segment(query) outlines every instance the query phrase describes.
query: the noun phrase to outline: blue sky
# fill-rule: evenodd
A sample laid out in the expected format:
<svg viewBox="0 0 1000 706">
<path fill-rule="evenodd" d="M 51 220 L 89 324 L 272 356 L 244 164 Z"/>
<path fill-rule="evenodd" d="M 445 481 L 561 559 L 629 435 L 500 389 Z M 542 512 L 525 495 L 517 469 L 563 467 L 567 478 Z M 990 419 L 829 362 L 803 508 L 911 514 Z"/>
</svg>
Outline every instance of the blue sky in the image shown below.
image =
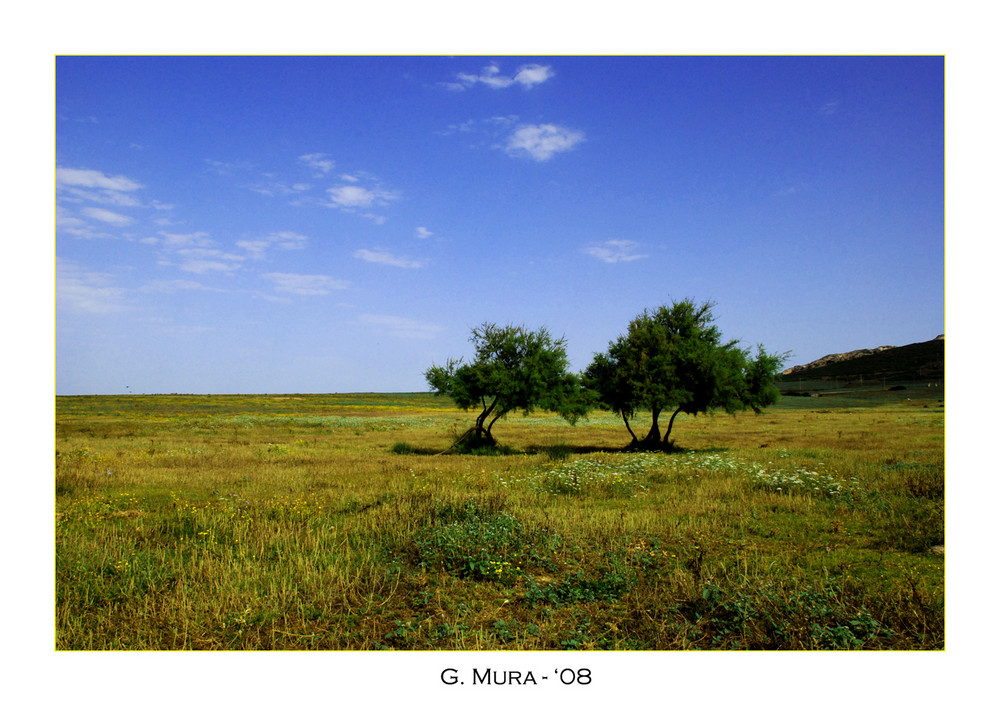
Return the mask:
<svg viewBox="0 0 1000 706">
<path fill-rule="evenodd" d="M 425 391 L 422 372 L 433 363 L 470 354 L 469 331 L 484 321 L 544 326 L 566 339 L 573 368 L 580 371 L 642 310 L 683 298 L 716 301 L 717 322 L 725 335 L 791 355 L 788 366 L 850 349 L 926 341 L 944 332 L 944 60 L 940 57 L 586 57 L 560 56 L 147 58 L 63 56 L 55 60 L 56 394 Z"/>
</svg>

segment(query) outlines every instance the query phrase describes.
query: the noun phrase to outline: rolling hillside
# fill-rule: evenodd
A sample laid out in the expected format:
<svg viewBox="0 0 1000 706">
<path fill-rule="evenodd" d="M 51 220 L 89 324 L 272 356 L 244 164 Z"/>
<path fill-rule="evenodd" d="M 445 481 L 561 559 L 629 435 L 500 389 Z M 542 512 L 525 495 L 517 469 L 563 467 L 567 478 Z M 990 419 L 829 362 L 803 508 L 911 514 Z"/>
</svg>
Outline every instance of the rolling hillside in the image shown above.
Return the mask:
<svg viewBox="0 0 1000 706">
<path fill-rule="evenodd" d="M 905 381 L 918 381 L 939 382 L 944 380 L 944 362 L 945 348 L 944 335 L 932 340 L 898 347 L 884 346 L 874 349 L 865 349 L 827 356 L 806 365 L 793 367 L 783 372 L 779 382 L 796 382 L 821 381 L 862 384 L 869 383 L 887 383 Z"/>
</svg>

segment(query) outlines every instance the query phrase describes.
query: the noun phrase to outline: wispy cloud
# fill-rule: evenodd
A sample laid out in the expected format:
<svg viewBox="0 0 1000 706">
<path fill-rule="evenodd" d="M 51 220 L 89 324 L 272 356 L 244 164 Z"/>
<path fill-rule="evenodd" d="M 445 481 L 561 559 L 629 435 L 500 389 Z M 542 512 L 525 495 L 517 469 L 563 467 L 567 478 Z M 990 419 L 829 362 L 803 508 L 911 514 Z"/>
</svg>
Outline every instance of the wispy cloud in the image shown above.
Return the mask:
<svg viewBox="0 0 1000 706">
<path fill-rule="evenodd" d="M 248 181 L 242 187 L 259 194 L 270 197 L 290 197 L 288 203 L 293 206 L 323 206 L 356 214 L 380 224 L 386 221 L 386 217 L 375 211 L 400 198 L 400 193 L 384 187 L 375 176 L 362 170 L 349 173 L 333 174 L 337 164 L 327 153 L 317 152 L 298 156 L 296 164 L 310 169 L 314 179 L 335 179 L 338 183 L 320 192 L 316 184 L 301 181 L 301 175 L 290 177 L 272 171 L 251 173 Z M 213 170 L 221 174 L 227 174 L 238 170 L 251 172 L 253 165 L 227 164 L 210 162 Z"/>
<path fill-rule="evenodd" d="M 402 317 L 390 315 L 361 314 L 358 319 L 362 324 L 378 330 L 390 336 L 407 339 L 420 339 L 425 340 L 434 338 L 445 329 L 440 326 Z"/>
<path fill-rule="evenodd" d="M 348 185 L 333 187 L 327 190 L 330 195 L 330 199 L 333 205 L 342 208 L 366 208 L 371 206 L 375 201 L 377 197 L 375 192 L 360 186 Z"/>
<path fill-rule="evenodd" d="M 214 240 L 204 230 L 190 233 L 176 233 L 160 232 L 160 243 L 163 247 L 159 264 L 166 265 L 175 265 L 181 270 L 195 274 L 221 273 L 230 274 L 240 269 L 245 256 L 225 252 L 218 248 Z"/>
<path fill-rule="evenodd" d="M 238 173 L 245 173 L 255 169 L 255 165 L 247 161 L 226 162 L 207 158 L 203 160 L 207 166 L 209 171 L 224 176 L 229 176 Z"/>
<path fill-rule="evenodd" d="M 88 270 L 74 263 L 57 258 L 56 267 L 56 300 L 58 308 L 67 312 L 98 315 L 104 315 L 120 313 L 128 308 L 124 298 L 125 289 L 113 285 L 113 279 L 109 274 Z"/>
<path fill-rule="evenodd" d="M 261 276 L 273 283 L 276 291 L 284 293 L 302 296 L 310 296 L 325 295 L 337 290 L 343 290 L 349 288 L 349 283 L 343 280 L 339 280 L 326 275 L 316 275 L 289 273 L 266 273 Z"/>
<path fill-rule="evenodd" d="M 840 106 L 841 100 L 831 100 L 826 103 L 819 109 L 819 113 L 825 115 L 832 115 L 838 112 Z"/>
<path fill-rule="evenodd" d="M 433 235 L 433 232 L 425 227 L 421 226 L 416 228 L 415 234 L 417 238 L 425 239 Z"/>
<path fill-rule="evenodd" d="M 118 237 L 101 228 L 105 226 L 123 227 L 134 223 L 134 218 L 104 206 L 119 208 L 134 208 L 142 205 L 133 193 L 143 188 L 141 184 L 123 175 L 111 176 L 97 170 L 79 169 L 56 166 L 56 199 L 57 215 L 56 226 L 58 232 L 80 238 L 103 238 Z M 89 202 L 99 204 L 103 207 L 83 206 Z"/>
<path fill-rule="evenodd" d="M 506 116 L 496 116 L 485 119 L 470 119 L 460 123 L 451 124 L 438 133 L 445 136 L 461 133 L 466 134 L 483 134 L 497 138 L 509 133 L 518 123 L 518 115 L 510 115 Z"/>
<path fill-rule="evenodd" d="M 57 187 L 57 195 L 63 203 L 81 203 L 86 201 L 118 207 L 138 207 L 143 204 L 131 193 L 106 189 L 98 189 L 79 187 Z M 154 203 L 154 207 L 159 207 Z"/>
<path fill-rule="evenodd" d="M 544 82 L 553 77 L 555 73 L 549 65 L 529 64 L 520 67 L 514 77 L 514 82 L 527 88 Z"/>
<path fill-rule="evenodd" d="M 188 280 L 154 280 L 140 287 L 138 290 L 144 293 L 163 294 L 169 294 L 184 291 L 216 291 L 199 282 Z"/>
<path fill-rule="evenodd" d="M 69 210 L 61 205 L 57 205 L 56 210 L 56 228 L 59 233 L 71 235 L 75 237 L 84 239 L 107 238 L 114 237 L 111 233 L 95 228 L 93 224 L 74 214 Z"/>
<path fill-rule="evenodd" d="M 142 185 L 124 176 L 108 176 L 97 170 L 76 169 L 63 167 L 56 167 L 56 185 L 66 187 L 78 187 L 111 191 L 123 191 L 127 192 L 142 189 Z"/>
<path fill-rule="evenodd" d="M 328 188 L 327 192 L 330 197 L 330 204 L 335 207 L 348 210 L 367 209 L 377 206 L 384 206 L 399 196 L 380 187 L 369 188 L 352 184 Z"/>
<path fill-rule="evenodd" d="M 548 160 L 556 154 L 570 150 L 585 139 L 585 134 L 581 131 L 553 124 L 543 124 L 541 125 L 525 125 L 516 129 L 506 142 L 505 149 L 507 153 L 514 156 L 525 155 L 536 161 L 542 162 Z"/>
<path fill-rule="evenodd" d="M 111 225 L 118 226 L 125 226 L 133 222 L 133 218 L 106 209 L 91 207 L 83 208 L 81 212 L 86 217 Z"/>
<path fill-rule="evenodd" d="M 316 172 L 315 176 L 322 176 L 327 174 L 334 169 L 335 163 L 327 153 L 311 153 L 299 157 L 298 161 Z"/>
<path fill-rule="evenodd" d="M 166 336 L 173 338 L 180 338 L 195 337 L 208 332 L 217 330 L 217 326 L 202 324 L 192 324 L 178 323 L 169 318 L 161 317 L 151 317 L 144 320 L 144 322 L 151 330 L 155 330 L 159 335 Z"/>
<path fill-rule="evenodd" d="M 143 206 L 134 194 L 144 187 L 138 182 L 123 175 L 111 176 L 95 169 L 78 169 L 56 166 L 56 231 L 61 234 L 70 235 L 77 238 L 101 238 L 132 237 L 128 234 L 106 228 L 122 228 L 135 223 L 135 218 L 118 210 Z M 159 202 L 154 201 L 150 206 L 160 208 Z M 95 206 L 86 204 L 100 204 Z"/>
<path fill-rule="evenodd" d="M 280 182 L 271 180 L 272 181 L 259 181 L 247 184 L 243 187 L 258 194 L 270 197 L 279 196 L 287 196 L 302 191 L 286 185 Z"/>
<path fill-rule="evenodd" d="M 217 259 L 217 253 L 213 251 L 205 253 L 206 257 L 201 258 L 195 257 L 184 261 L 178 266 L 181 270 L 195 274 L 206 274 L 213 273 L 230 274 L 240 269 L 242 265 L 236 262 L 227 262 Z"/>
<path fill-rule="evenodd" d="M 498 64 L 493 63 L 482 68 L 478 74 L 464 73 L 458 73 L 457 81 L 441 84 L 447 88 L 453 90 L 464 90 L 478 84 L 486 85 L 494 89 L 501 89 L 516 85 L 527 89 L 547 81 L 555 75 L 551 67 L 537 64 L 521 65 L 513 75 L 503 75 Z"/>
<path fill-rule="evenodd" d="M 613 264 L 623 262 L 629 262 L 647 257 L 647 255 L 639 254 L 634 252 L 639 245 L 637 242 L 629 240 L 610 240 L 599 244 L 585 248 L 583 252 L 605 262 Z"/>
<path fill-rule="evenodd" d="M 354 254 L 355 257 L 371 263 L 411 269 L 417 269 L 424 266 L 424 262 L 400 256 L 396 256 L 384 251 L 374 251 L 366 249 L 359 249 Z"/>
<path fill-rule="evenodd" d="M 582 130 L 554 124 L 530 124 L 520 123 L 517 114 L 508 116 L 498 116 L 483 120 L 469 120 L 463 123 L 450 125 L 438 134 L 449 136 L 458 134 L 481 141 L 476 146 L 483 146 L 481 139 L 485 138 L 492 147 L 502 149 L 511 157 L 527 157 L 540 162 L 548 161 L 556 154 L 573 149 L 587 138 Z"/>
<path fill-rule="evenodd" d="M 163 244 L 168 248 L 172 249 L 195 248 L 205 248 L 214 246 L 215 242 L 207 232 L 200 231 L 189 233 L 176 233 L 160 232 Z"/>
<path fill-rule="evenodd" d="M 281 231 L 259 239 L 237 241 L 236 245 L 247 252 L 249 256 L 255 259 L 262 259 L 270 248 L 281 250 L 297 250 L 305 248 L 308 239 L 304 236 L 290 231 Z"/>
</svg>

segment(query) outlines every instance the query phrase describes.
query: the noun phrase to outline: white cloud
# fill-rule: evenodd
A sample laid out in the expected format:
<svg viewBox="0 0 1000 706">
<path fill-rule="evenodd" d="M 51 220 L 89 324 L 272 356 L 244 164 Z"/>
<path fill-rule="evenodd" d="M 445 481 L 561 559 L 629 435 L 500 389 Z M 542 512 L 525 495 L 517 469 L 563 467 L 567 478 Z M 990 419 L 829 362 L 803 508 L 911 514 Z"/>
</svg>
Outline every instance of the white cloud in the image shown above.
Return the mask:
<svg viewBox="0 0 1000 706">
<path fill-rule="evenodd" d="M 138 289 L 145 293 L 167 294 L 181 291 L 207 291 L 211 289 L 198 282 L 190 280 L 158 280 L 147 283 Z"/>
<path fill-rule="evenodd" d="M 477 75 L 462 73 L 458 74 L 458 78 L 464 83 L 468 84 L 483 83 L 493 88 L 504 88 L 509 86 L 514 83 L 512 78 L 500 76 L 499 73 L 500 69 L 495 63 L 481 69 L 481 73 Z"/>
<path fill-rule="evenodd" d="M 386 206 L 390 201 L 395 200 L 398 196 L 377 186 L 372 188 L 350 184 L 327 189 L 332 207 L 341 208 L 346 210 L 367 209 L 378 206 Z"/>
<path fill-rule="evenodd" d="M 288 273 L 266 273 L 261 276 L 275 284 L 276 291 L 303 296 L 325 295 L 335 290 L 342 290 L 348 288 L 349 284 L 345 281 L 332 278 L 326 275 L 312 275 Z"/>
<path fill-rule="evenodd" d="M 124 176 L 109 176 L 97 170 L 77 169 L 56 166 L 57 228 L 60 233 L 80 238 L 110 238 L 112 234 L 95 228 L 94 221 L 104 225 L 121 227 L 134 223 L 132 218 L 107 208 L 87 207 L 79 208 L 78 204 L 90 202 L 113 207 L 141 207 L 140 201 L 130 192 L 143 188 L 140 184 Z"/>
<path fill-rule="evenodd" d="M 60 234 L 66 234 L 85 239 L 108 238 L 114 237 L 109 233 L 95 229 L 92 224 L 74 215 L 62 206 L 57 205 L 56 212 L 56 227 Z"/>
<path fill-rule="evenodd" d="M 279 183 L 274 183 L 262 184 L 258 183 L 256 184 L 250 184 L 245 187 L 249 190 L 262 195 L 270 197 L 273 197 L 279 194 L 287 195 L 287 194 L 291 193 L 291 190 Z"/>
<path fill-rule="evenodd" d="M 192 259 L 186 261 L 179 265 L 179 269 L 196 274 L 205 274 L 213 272 L 228 274 L 240 269 L 241 265 L 237 263 L 228 263 L 217 260 L 201 259 Z"/>
<path fill-rule="evenodd" d="M 380 315 L 364 314 L 359 316 L 359 321 L 366 325 L 380 330 L 384 333 L 391 336 L 408 339 L 431 339 L 443 331 L 443 327 L 402 317 L 390 315 Z"/>
<path fill-rule="evenodd" d="M 832 115 L 838 112 L 840 106 L 841 100 L 831 100 L 824 104 L 819 110 L 820 114 L 827 115 Z"/>
<path fill-rule="evenodd" d="M 530 88 L 551 78 L 554 74 L 550 66 L 544 66 L 537 64 L 531 64 L 520 66 L 513 76 L 507 76 L 501 75 L 499 66 L 494 63 L 483 68 L 479 74 L 459 73 L 457 77 L 459 82 L 445 83 L 445 87 L 455 90 L 461 90 L 481 83 L 496 89 L 506 88 L 513 85 L 518 84 L 525 88 Z"/>
<path fill-rule="evenodd" d="M 119 226 L 124 226 L 133 222 L 133 218 L 100 208 L 89 207 L 81 210 L 86 217 L 112 225 Z"/>
<path fill-rule="evenodd" d="M 299 161 L 306 166 L 320 173 L 318 176 L 326 174 L 333 170 L 335 166 L 335 162 L 325 153 L 311 153 L 299 157 Z"/>
<path fill-rule="evenodd" d="M 328 189 L 331 200 L 335 205 L 346 208 L 365 208 L 370 206 L 375 200 L 376 194 L 372 191 L 363 187 L 355 186 L 341 186 Z"/>
<path fill-rule="evenodd" d="M 56 297 L 57 307 L 76 313 L 102 315 L 120 313 L 128 308 L 124 302 L 125 289 L 113 286 L 111 275 L 87 270 L 73 263 L 57 259 L 56 266 Z"/>
<path fill-rule="evenodd" d="M 366 261 L 372 263 L 411 269 L 415 269 L 423 267 L 424 263 L 404 257 L 396 256 L 384 251 L 375 251 L 364 249 L 359 249 L 354 254 L 355 257 Z"/>
<path fill-rule="evenodd" d="M 281 250 L 296 250 L 305 248 L 308 239 L 304 236 L 290 231 L 280 231 L 263 238 L 254 240 L 241 240 L 236 242 L 236 246 L 247 251 L 250 257 L 257 259 L 263 258 L 267 251 L 272 247 Z"/>
<path fill-rule="evenodd" d="M 207 158 L 203 160 L 208 166 L 209 171 L 220 175 L 229 176 L 239 172 L 247 172 L 254 169 L 254 165 L 248 161 L 232 162 L 224 162 Z"/>
<path fill-rule="evenodd" d="M 164 245 L 169 248 L 186 248 L 197 247 L 206 248 L 214 246 L 215 243 L 209 235 L 203 231 L 183 234 L 160 232 Z"/>
<path fill-rule="evenodd" d="M 176 264 L 175 260 L 179 261 L 178 269 L 197 274 L 206 274 L 214 272 L 228 274 L 240 269 L 244 256 L 225 252 L 217 248 L 214 240 L 204 230 L 190 233 L 176 233 L 160 232 L 160 243 L 164 249 L 164 258 L 159 264 L 168 265 Z"/>
<path fill-rule="evenodd" d="M 102 204 L 123 207 L 134 207 L 141 206 L 141 202 L 129 193 L 120 191 L 92 189 L 73 187 L 62 187 L 57 190 L 61 199 L 66 202 L 76 202 L 89 201 Z"/>
<path fill-rule="evenodd" d="M 598 245 L 585 248 L 584 252 L 607 263 L 611 263 L 628 262 L 647 257 L 647 255 L 639 254 L 632 252 L 637 248 L 639 244 L 633 241 L 627 240 L 610 240 Z"/>
<path fill-rule="evenodd" d="M 64 208 L 60 206 L 57 206 L 56 213 L 56 226 L 61 229 L 64 228 L 80 228 L 86 225 L 85 221 L 71 214 Z"/>
<path fill-rule="evenodd" d="M 452 124 L 437 133 L 443 136 L 449 136 L 457 134 L 473 138 L 479 147 L 486 146 L 480 141 L 484 138 L 493 141 L 498 141 L 509 135 L 518 123 L 518 115 L 510 115 L 506 116 L 497 116 L 485 119 L 471 119 L 459 124 Z"/>
<path fill-rule="evenodd" d="M 416 228 L 416 237 L 421 239 L 425 239 L 433 235 L 433 233 L 425 227 L 421 226 Z"/>
<path fill-rule="evenodd" d="M 114 191 L 132 191 L 142 188 L 142 185 L 124 176 L 108 176 L 99 171 L 93 170 L 75 169 L 63 167 L 56 167 L 56 180 L 57 186 L 76 187 Z"/>
<path fill-rule="evenodd" d="M 551 78 L 554 74 L 550 66 L 544 66 L 536 64 L 531 64 L 520 67 L 514 77 L 514 81 L 528 88 L 541 83 Z"/>
<path fill-rule="evenodd" d="M 304 249 L 307 241 L 307 237 L 291 231 L 282 231 L 271 234 L 268 239 L 274 244 L 276 248 L 283 250 L 295 250 Z"/>
<path fill-rule="evenodd" d="M 570 150 L 585 139 L 584 132 L 561 126 L 550 124 L 542 125 L 527 125 L 520 127 L 509 137 L 505 147 L 508 154 L 515 155 L 527 155 L 537 161 L 548 161 L 554 154 Z"/>
</svg>

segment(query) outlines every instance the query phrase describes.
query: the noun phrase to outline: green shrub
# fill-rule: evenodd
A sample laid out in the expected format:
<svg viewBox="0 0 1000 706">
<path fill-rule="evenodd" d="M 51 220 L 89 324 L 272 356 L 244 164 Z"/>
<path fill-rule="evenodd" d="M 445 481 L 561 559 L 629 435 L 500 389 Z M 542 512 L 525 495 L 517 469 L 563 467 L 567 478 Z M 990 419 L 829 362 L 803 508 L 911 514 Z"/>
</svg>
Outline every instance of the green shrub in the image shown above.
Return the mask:
<svg viewBox="0 0 1000 706">
<path fill-rule="evenodd" d="M 577 603 L 617 600 L 635 585 L 635 573 L 627 567 L 617 567 L 603 573 L 599 578 L 591 578 L 580 571 L 560 581 L 540 583 L 531 578 L 528 579 L 525 598 L 531 606 L 541 603 L 549 603 L 559 606 Z"/>
<path fill-rule="evenodd" d="M 545 538 L 541 533 L 527 531 L 515 516 L 471 499 L 459 504 L 449 503 L 437 505 L 431 512 L 430 525 L 417 531 L 414 537 L 419 566 L 441 568 L 460 577 L 480 581 L 512 582 L 522 575 L 526 567 L 542 560 L 537 545 L 544 541 L 552 541 L 552 536 Z"/>
</svg>

